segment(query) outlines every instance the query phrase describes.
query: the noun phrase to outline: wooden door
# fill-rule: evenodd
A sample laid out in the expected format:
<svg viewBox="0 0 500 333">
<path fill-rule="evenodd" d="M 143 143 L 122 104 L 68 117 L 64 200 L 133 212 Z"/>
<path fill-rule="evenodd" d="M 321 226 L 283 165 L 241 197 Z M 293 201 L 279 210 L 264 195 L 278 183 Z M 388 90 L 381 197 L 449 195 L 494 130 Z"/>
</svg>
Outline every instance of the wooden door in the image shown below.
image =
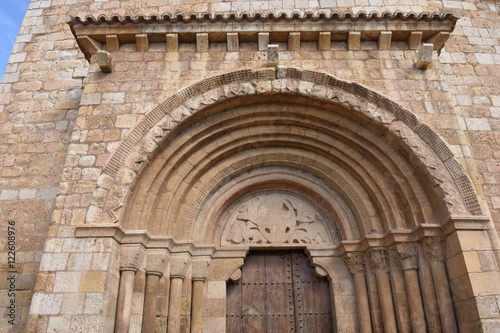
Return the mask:
<svg viewBox="0 0 500 333">
<path fill-rule="evenodd" d="M 242 269 L 242 278 L 236 283 L 229 283 L 227 287 L 227 299 L 226 324 L 227 332 L 235 333 L 280 332 L 333 332 L 330 297 L 330 290 L 328 280 L 316 277 L 303 251 L 258 251 L 249 254 Z"/>
</svg>

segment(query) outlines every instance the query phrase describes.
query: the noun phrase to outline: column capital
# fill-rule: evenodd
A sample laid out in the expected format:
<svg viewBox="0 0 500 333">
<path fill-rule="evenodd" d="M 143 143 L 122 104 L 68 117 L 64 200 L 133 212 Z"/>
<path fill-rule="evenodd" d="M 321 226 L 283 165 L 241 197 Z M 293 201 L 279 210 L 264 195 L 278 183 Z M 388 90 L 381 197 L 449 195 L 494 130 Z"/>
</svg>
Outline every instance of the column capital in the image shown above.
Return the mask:
<svg viewBox="0 0 500 333">
<path fill-rule="evenodd" d="M 190 255 L 186 253 L 187 254 L 176 254 L 171 256 L 170 263 L 170 277 L 173 278 L 179 278 L 183 279 L 185 278 L 190 265 Z"/>
<path fill-rule="evenodd" d="M 353 276 L 360 275 L 365 275 L 365 268 L 366 264 L 365 260 L 365 256 L 364 252 L 351 252 L 349 253 L 345 253 L 343 256 L 344 261 L 345 261 L 350 272 Z"/>
<path fill-rule="evenodd" d="M 191 263 L 192 271 L 192 280 L 196 280 L 205 281 L 208 275 L 211 261 L 210 258 L 193 258 Z"/>
<path fill-rule="evenodd" d="M 393 248 L 398 265 L 404 270 L 413 269 L 418 269 L 417 253 L 417 249 L 415 244 L 411 243 L 397 243 Z"/>
<path fill-rule="evenodd" d="M 125 271 L 129 270 L 138 271 L 141 265 L 144 258 L 145 253 L 145 249 L 142 245 L 138 245 L 133 244 L 133 245 L 120 245 L 119 263 L 119 267 L 120 271 Z"/>
<path fill-rule="evenodd" d="M 147 249 L 145 257 L 145 268 L 146 274 L 152 274 L 162 276 L 165 271 L 170 259 L 170 255 L 167 250 L 163 249 Z"/>
<path fill-rule="evenodd" d="M 445 252 L 444 241 L 439 237 L 428 237 L 424 239 L 423 239 L 422 243 L 427 256 L 431 262 L 444 262 L 445 258 Z"/>
<path fill-rule="evenodd" d="M 373 264 L 375 270 L 387 271 L 388 269 L 388 254 L 386 249 L 384 249 L 376 248 L 369 251 L 368 253 Z"/>
</svg>

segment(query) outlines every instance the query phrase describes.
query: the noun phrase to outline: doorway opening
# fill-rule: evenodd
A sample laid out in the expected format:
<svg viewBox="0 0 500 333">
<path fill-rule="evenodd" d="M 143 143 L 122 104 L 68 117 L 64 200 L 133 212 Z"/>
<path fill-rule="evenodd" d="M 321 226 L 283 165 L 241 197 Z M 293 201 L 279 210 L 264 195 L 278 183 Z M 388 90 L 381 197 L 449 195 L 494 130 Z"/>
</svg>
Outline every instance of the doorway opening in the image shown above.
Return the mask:
<svg viewBox="0 0 500 333">
<path fill-rule="evenodd" d="M 248 255 L 243 266 L 241 279 L 236 282 L 229 282 L 227 286 L 226 325 L 227 332 L 233 333 L 282 332 L 333 332 L 333 326 L 331 300 L 329 281 L 325 278 L 320 278 L 315 275 L 307 257 L 302 250 L 281 250 L 279 251 L 253 251 Z"/>
</svg>

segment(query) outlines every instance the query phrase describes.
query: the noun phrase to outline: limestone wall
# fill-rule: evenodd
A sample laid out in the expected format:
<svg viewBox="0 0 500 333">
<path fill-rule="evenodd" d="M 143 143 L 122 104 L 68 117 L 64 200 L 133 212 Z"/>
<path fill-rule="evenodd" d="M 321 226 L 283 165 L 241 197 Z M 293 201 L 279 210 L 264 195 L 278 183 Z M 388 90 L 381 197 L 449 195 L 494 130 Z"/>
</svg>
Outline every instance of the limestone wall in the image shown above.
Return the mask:
<svg viewBox="0 0 500 333">
<path fill-rule="evenodd" d="M 149 52 L 138 52 L 135 43 L 123 43 L 119 52 L 113 54 L 113 70 L 111 74 L 102 74 L 94 58 L 87 63 L 64 19 L 67 13 L 79 17 L 117 14 L 124 15 L 205 12 L 270 12 L 363 11 L 442 12 L 456 10 L 462 16 L 440 54 L 435 53 L 432 66 L 426 71 L 415 69 L 416 53 L 403 42 L 394 42 L 390 50 L 378 50 L 377 42 L 361 42 L 361 51 L 349 51 L 346 42 L 333 42 L 331 51 L 318 51 L 316 42 L 302 42 L 299 50 L 289 52 L 287 42 L 279 42 L 280 65 L 321 71 L 368 86 L 417 114 L 421 120 L 438 131 L 448 142 L 458 159 L 464 164 L 480 197 L 484 198 L 496 227 L 500 231 L 500 25 L 498 1 L 480 1 L 321 0 L 271 1 L 203 1 L 125 0 L 32 0 L 0 87 L 0 234 L 7 235 L 7 221 L 15 221 L 16 243 L 17 298 L 16 327 L 6 323 L 7 281 L 7 237 L 0 238 L 2 257 L 0 279 L 0 322 L 3 329 L 20 332 L 25 330 L 33 291 L 61 292 L 58 297 L 42 300 L 48 315 L 35 323 L 44 329 L 56 328 L 63 332 L 76 329 L 96 311 L 92 306 L 95 298 L 102 297 L 99 285 L 88 287 L 90 283 L 116 284 L 116 249 L 114 244 L 104 244 L 97 252 L 110 253 L 102 267 L 102 254 L 79 258 L 80 246 L 74 244 L 74 225 L 83 223 L 99 175 L 105 163 L 132 126 L 147 112 L 180 89 L 204 78 L 244 68 L 267 68 L 266 51 L 259 51 L 256 42 L 241 42 L 239 52 L 227 52 L 225 43 L 212 43 L 208 52 L 196 52 L 196 43 L 180 43 L 178 52 L 162 52 L 163 45 L 151 42 Z M 496 272 L 495 258 L 486 255 L 465 264 L 474 266 L 477 271 Z M 499 316 L 498 299 L 485 299 L 491 319 Z M 68 291 L 79 291 L 81 296 L 65 296 Z M 50 314 L 62 314 L 51 321 Z M 108 300 L 109 309 L 114 303 Z"/>
</svg>

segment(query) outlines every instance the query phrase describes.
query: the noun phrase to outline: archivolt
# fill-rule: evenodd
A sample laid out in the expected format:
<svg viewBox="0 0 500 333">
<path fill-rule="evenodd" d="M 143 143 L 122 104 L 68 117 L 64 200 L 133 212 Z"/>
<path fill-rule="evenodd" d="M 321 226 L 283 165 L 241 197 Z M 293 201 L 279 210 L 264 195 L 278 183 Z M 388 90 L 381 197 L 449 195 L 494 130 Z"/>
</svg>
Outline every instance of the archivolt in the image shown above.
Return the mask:
<svg viewBox="0 0 500 333">
<path fill-rule="evenodd" d="M 147 229 L 154 234 L 158 234 L 189 238 L 201 207 L 217 189 L 234 179 L 252 178 L 252 172 L 260 168 L 285 168 L 298 180 L 304 172 L 324 181 L 325 191 L 337 192 L 361 228 L 357 236 L 344 234 L 346 239 L 370 233 L 382 233 L 394 228 L 411 228 L 421 223 L 438 223 L 450 215 L 481 215 L 481 209 L 471 182 L 443 140 L 411 112 L 363 86 L 338 79 L 323 73 L 281 67 L 276 69 L 238 71 L 210 78 L 183 89 L 149 112 L 130 132 L 112 156 L 99 179 L 87 217 L 87 223 L 120 222 L 125 229 Z M 182 224 L 175 232 L 162 224 Z M 148 223 L 158 225 L 151 231 Z M 127 214 L 123 208 L 128 199 Z"/>
</svg>

